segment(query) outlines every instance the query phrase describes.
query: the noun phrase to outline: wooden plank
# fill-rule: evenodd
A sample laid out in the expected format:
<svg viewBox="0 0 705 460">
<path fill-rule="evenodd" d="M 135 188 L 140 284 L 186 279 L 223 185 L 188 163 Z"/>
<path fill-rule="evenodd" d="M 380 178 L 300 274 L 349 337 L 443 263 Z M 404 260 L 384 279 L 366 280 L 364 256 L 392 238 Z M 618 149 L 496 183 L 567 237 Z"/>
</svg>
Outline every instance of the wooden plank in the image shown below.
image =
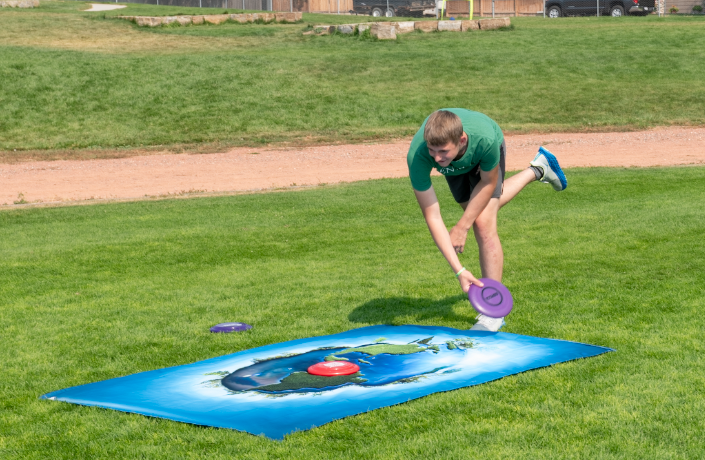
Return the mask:
<svg viewBox="0 0 705 460">
<path fill-rule="evenodd" d="M 495 16 L 505 17 L 507 16 L 534 15 L 538 12 L 542 11 L 543 5 L 542 0 L 495 0 L 494 4 L 495 10 Z M 464 15 L 468 14 L 469 2 L 462 0 L 447 0 L 447 14 L 450 15 L 460 14 Z M 474 16 L 491 16 L 492 10 L 492 5 L 491 0 L 485 2 L 482 0 L 474 0 Z"/>
<path fill-rule="evenodd" d="M 308 0 L 308 10 L 304 9 L 303 11 L 314 12 L 337 13 L 338 9 L 338 0 Z M 340 0 L 340 13 L 346 13 L 353 9 L 352 0 Z"/>
<path fill-rule="evenodd" d="M 469 14 L 469 2 L 465 0 L 449 0 L 446 2 L 447 10 L 447 15 Z"/>
<path fill-rule="evenodd" d="M 272 0 L 272 10 L 276 12 L 286 12 L 290 11 L 290 5 L 289 0 Z"/>
</svg>

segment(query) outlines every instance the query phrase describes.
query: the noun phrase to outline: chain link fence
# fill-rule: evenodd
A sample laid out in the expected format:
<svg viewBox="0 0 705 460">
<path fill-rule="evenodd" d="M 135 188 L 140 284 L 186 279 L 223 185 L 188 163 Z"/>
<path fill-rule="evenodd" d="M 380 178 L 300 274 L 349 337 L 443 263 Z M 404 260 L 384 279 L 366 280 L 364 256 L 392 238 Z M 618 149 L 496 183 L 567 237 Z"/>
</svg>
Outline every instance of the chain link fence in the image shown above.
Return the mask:
<svg viewBox="0 0 705 460">
<path fill-rule="evenodd" d="M 445 1 L 425 0 L 122 0 L 128 3 L 135 3 L 172 6 L 233 9 L 261 11 L 314 12 L 369 14 L 375 16 L 420 16 L 437 14 L 443 8 L 445 17 L 469 17 L 471 10 L 474 17 L 541 16 L 552 18 L 571 16 L 608 16 L 645 15 L 657 12 L 660 16 L 666 13 L 665 0 L 469 0 L 449 0 Z"/>
<path fill-rule="evenodd" d="M 449 17 L 467 17 L 472 9 L 473 16 L 483 17 L 530 16 L 542 16 L 550 18 L 555 18 L 567 16 L 611 16 L 616 17 L 629 15 L 643 16 L 657 12 L 662 16 L 665 0 L 472 0 L 472 4 L 466 0 L 449 0 L 444 2 L 440 1 L 439 11 L 445 5 L 445 15 Z"/>
<path fill-rule="evenodd" d="M 120 0 L 121 3 L 132 3 L 147 4 L 165 6 L 173 6 L 188 7 L 236 9 L 263 11 L 273 11 L 273 3 L 278 0 Z M 290 0 L 286 0 L 287 7 L 285 11 L 289 11 Z"/>
<path fill-rule="evenodd" d="M 546 17 L 553 18 L 565 16 L 605 16 L 620 17 L 629 15 L 636 16 L 645 16 L 657 11 L 655 0 L 545 0 L 545 7 L 544 9 Z"/>
<path fill-rule="evenodd" d="M 347 13 L 352 10 L 353 0 L 119 0 L 124 3 L 135 3 L 168 6 L 211 8 L 236 9 L 241 10 L 288 12 L 311 12 L 318 13 L 322 12 L 331 13 Z"/>
</svg>

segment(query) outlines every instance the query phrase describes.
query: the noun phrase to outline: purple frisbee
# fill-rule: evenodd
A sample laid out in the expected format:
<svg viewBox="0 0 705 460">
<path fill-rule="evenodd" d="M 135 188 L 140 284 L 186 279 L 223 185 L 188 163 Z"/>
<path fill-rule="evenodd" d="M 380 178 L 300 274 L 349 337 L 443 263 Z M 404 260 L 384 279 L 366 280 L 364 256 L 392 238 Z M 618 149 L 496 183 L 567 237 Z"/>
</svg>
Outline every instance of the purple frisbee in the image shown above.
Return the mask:
<svg viewBox="0 0 705 460">
<path fill-rule="evenodd" d="M 210 332 L 214 333 L 218 333 L 239 332 L 251 329 L 252 326 L 244 323 L 236 322 L 228 322 L 224 323 L 220 323 L 210 328 Z"/>
<path fill-rule="evenodd" d="M 513 299 L 508 289 L 501 282 L 487 278 L 481 278 L 480 280 L 484 285 L 484 287 L 479 287 L 475 285 L 471 285 L 468 294 L 469 301 L 475 310 L 479 313 L 492 318 L 500 318 L 509 314 L 513 307 Z"/>
</svg>

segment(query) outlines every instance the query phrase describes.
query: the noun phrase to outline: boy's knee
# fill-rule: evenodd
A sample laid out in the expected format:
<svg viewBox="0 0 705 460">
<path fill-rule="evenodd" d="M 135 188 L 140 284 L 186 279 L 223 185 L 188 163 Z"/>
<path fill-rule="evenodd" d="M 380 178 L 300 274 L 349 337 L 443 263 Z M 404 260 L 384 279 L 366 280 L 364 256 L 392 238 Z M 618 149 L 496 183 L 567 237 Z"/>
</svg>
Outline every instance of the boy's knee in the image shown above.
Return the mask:
<svg viewBox="0 0 705 460">
<path fill-rule="evenodd" d="M 498 235 L 496 221 L 492 219 L 477 219 L 474 224 L 474 229 L 477 236 L 486 239 L 491 239 L 499 236 Z"/>
<path fill-rule="evenodd" d="M 483 212 L 475 219 L 474 225 L 480 230 L 485 231 L 494 230 L 496 233 L 497 223 L 497 214 L 490 212 Z"/>
</svg>

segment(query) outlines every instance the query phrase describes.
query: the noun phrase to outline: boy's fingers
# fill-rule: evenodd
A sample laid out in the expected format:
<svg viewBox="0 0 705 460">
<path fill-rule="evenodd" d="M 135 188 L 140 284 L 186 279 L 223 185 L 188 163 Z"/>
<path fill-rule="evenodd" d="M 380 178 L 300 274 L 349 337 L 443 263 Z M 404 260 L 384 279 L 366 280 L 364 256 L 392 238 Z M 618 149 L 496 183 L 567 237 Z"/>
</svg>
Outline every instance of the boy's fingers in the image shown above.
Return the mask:
<svg viewBox="0 0 705 460">
<path fill-rule="evenodd" d="M 474 284 L 480 287 L 484 287 L 483 283 L 472 275 L 468 270 L 461 275 L 461 289 L 467 294 L 472 284 Z"/>
<path fill-rule="evenodd" d="M 484 283 L 482 283 L 479 279 L 475 278 L 472 274 L 469 274 L 469 276 L 471 284 L 474 284 L 478 286 L 479 287 L 484 287 Z"/>
</svg>

